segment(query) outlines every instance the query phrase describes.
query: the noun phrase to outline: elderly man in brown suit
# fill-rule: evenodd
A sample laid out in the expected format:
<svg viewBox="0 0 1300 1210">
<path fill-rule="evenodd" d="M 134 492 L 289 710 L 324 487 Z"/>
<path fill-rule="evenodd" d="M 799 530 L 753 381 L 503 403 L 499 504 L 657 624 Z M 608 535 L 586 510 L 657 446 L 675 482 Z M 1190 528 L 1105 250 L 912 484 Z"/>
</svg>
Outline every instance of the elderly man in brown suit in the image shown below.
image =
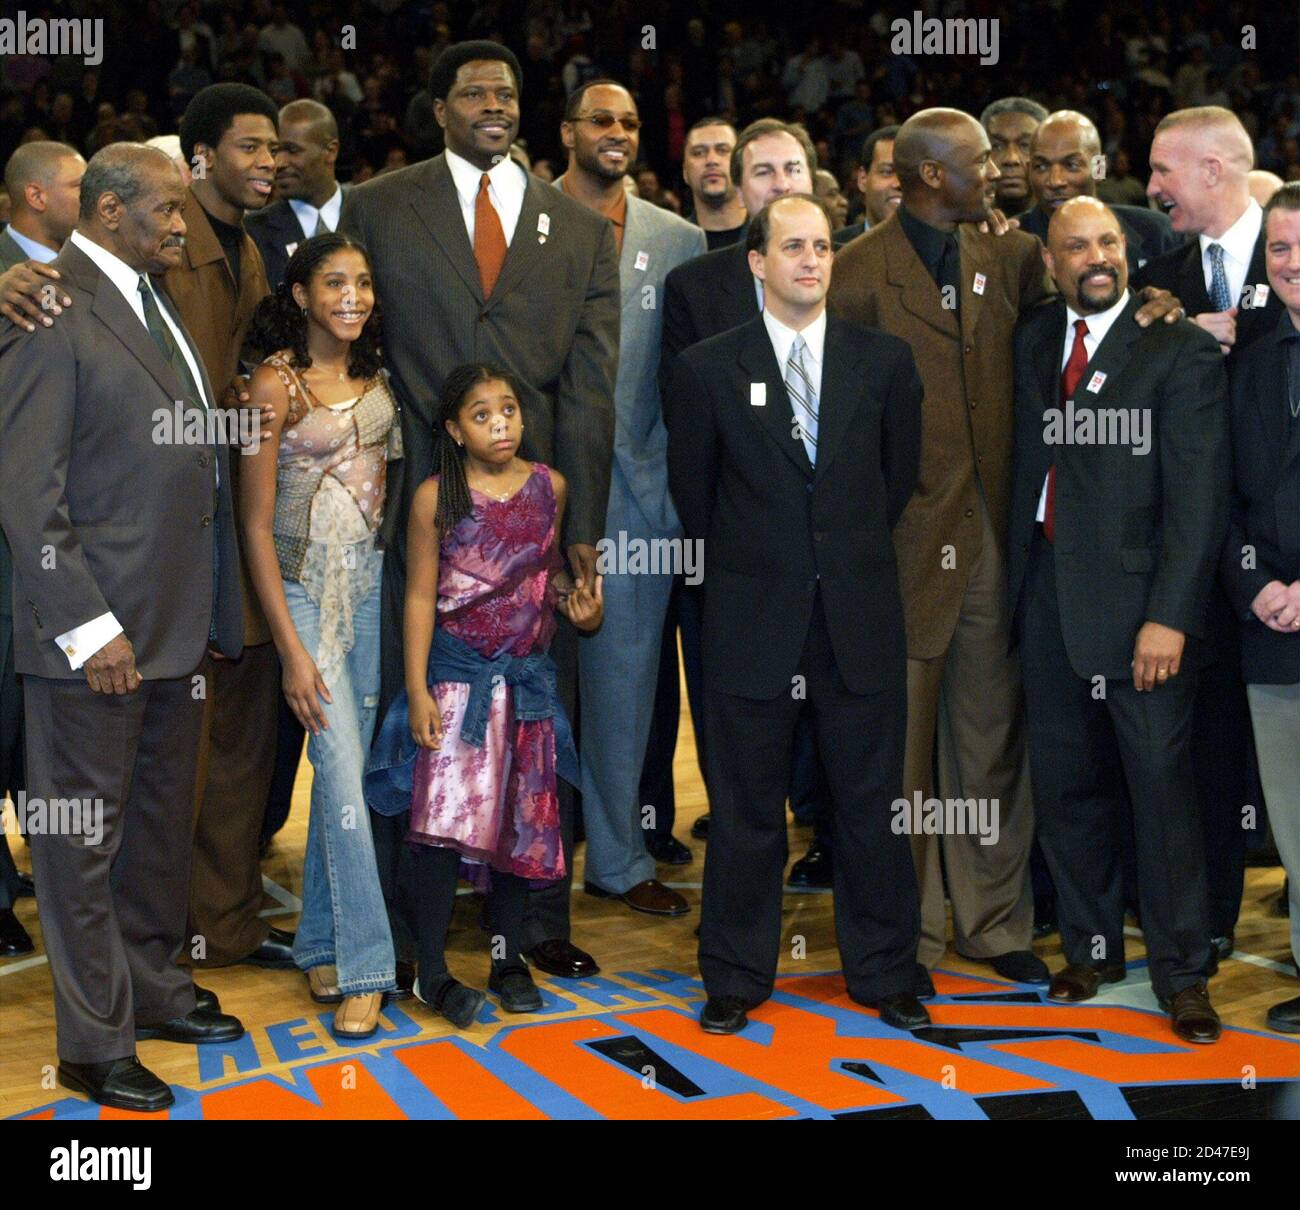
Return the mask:
<svg viewBox="0 0 1300 1210">
<path fill-rule="evenodd" d="M 203 668 L 207 693 L 198 775 L 191 895 L 189 957 L 198 965 L 221 966 L 240 962 L 292 970 L 292 936 L 270 927 L 260 914 L 263 898 L 259 853 L 262 814 L 274 765 L 280 679 L 277 657 L 241 555 L 240 574 L 246 648 L 240 661 L 208 659 Z M 243 339 L 258 302 L 270 292 L 261 256 L 242 224 L 243 212 L 266 204 L 274 177 L 277 109 L 267 96 L 246 85 L 218 84 L 199 92 L 188 106 L 179 129 L 185 160 L 203 165 L 186 191 L 182 213 L 188 232 L 181 261 L 167 271 L 162 284 L 192 334 L 214 388 L 223 392 L 238 373 Z M 238 493 L 240 458 L 231 458 L 232 488 Z"/>
<path fill-rule="evenodd" d="M 1037 238 L 1018 231 L 989 232 L 988 226 L 1006 227 L 991 207 L 998 170 L 991 160 L 988 138 L 977 121 L 956 109 L 928 109 L 913 116 L 898 130 L 893 157 L 904 195 L 898 212 L 845 246 L 837 256 L 830 298 L 832 313 L 909 341 L 925 387 L 921 465 L 916 492 L 894 531 L 908 639 L 908 715 L 904 791 L 911 805 L 906 816 L 922 895 L 922 936 L 918 952 L 918 994 L 934 994 L 928 973 L 945 951 L 944 885 L 939 863 L 942 846 L 957 952 L 1019 982 L 1048 983 L 1048 968 L 1031 952 L 1032 898 L 1026 870 L 1033 836 L 1033 813 L 1022 732 L 1022 692 L 1018 666 L 1010 651 L 1004 556 L 1012 449 L 1012 335 L 1018 317 L 1054 290 L 1044 272 Z M 936 738 L 941 800 L 976 800 L 977 811 L 933 809 Z M 1168 299 L 1147 306 L 1145 320 L 1177 307 Z"/>
</svg>

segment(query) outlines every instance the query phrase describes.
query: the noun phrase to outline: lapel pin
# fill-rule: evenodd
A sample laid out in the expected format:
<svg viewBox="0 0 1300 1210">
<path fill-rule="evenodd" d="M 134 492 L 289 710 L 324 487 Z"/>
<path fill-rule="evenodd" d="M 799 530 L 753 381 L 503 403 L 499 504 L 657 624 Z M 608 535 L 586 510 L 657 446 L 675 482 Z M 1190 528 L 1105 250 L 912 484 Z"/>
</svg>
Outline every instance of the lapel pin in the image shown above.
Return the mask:
<svg viewBox="0 0 1300 1210">
<path fill-rule="evenodd" d="M 1087 391 L 1094 394 L 1099 394 L 1106 380 L 1107 374 L 1101 371 L 1097 371 L 1092 376 L 1087 385 Z"/>
<path fill-rule="evenodd" d="M 982 296 L 985 292 L 986 280 L 986 276 L 982 273 L 975 273 L 973 281 L 973 290 L 974 294 Z"/>
<path fill-rule="evenodd" d="M 638 251 L 635 260 L 634 268 L 639 271 L 644 271 L 648 268 L 649 258 L 648 253 L 644 251 Z"/>
<path fill-rule="evenodd" d="M 537 230 L 540 236 L 545 237 L 549 235 L 550 229 L 550 221 L 549 214 L 545 213 L 540 213 L 538 217 Z"/>
<path fill-rule="evenodd" d="M 751 406 L 765 406 L 766 402 L 766 382 L 754 382 L 750 384 L 750 402 Z"/>
</svg>

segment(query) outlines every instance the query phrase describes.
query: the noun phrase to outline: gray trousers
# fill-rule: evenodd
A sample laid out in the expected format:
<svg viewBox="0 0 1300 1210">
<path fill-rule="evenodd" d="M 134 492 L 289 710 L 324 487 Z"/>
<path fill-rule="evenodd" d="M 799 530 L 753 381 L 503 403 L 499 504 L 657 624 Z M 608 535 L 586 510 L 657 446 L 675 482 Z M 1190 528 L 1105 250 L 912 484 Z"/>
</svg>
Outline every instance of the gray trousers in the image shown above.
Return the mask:
<svg viewBox="0 0 1300 1210">
<path fill-rule="evenodd" d="M 639 796 L 640 778 L 654 709 L 663 626 L 673 582 L 672 575 L 622 569 L 612 565 L 603 580 L 605 615 L 600 629 L 579 643 L 579 697 L 581 712 L 581 786 L 583 819 L 587 842 L 585 878 L 608 892 L 622 893 L 655 875 L 655 863 L 645 847 L 646 834 L 655 828 L 654 818 L 643 819 Z M 625 498 L 620 475 L 613 476 L 606 534 L 617 541 L 620 531 L 648 546 L 649 538 L 634 502 Z"/>
<path fill-rule="evenodd" d="M 54 834 L 29 833 L 41 928 L 53 978 L 59 1058 L 74 1063 L 105 1062 L 134 1054 L 136 1029 L 190 1013 L 196 1004 L 191 976 L 176 963 L 184 942 L 190 868 L 194 778 L 203 702 L 192 697 L 190 679 L 145 681 L 133 695 L 95 694 L 84 680 L 58 680 L 24 677 L 28 800 L 74 799 L 89 810 L 77 835 L 66 829 Z"/>
<path fill-rule="evenodd" d="M 1287 685 L 1249 684 L 1247 690 L 1260 773 L 1271 830 L 1289 880 L 1291 941 L 1293 958 L 1300 964 L 1300 683 Z"/>
</svg>

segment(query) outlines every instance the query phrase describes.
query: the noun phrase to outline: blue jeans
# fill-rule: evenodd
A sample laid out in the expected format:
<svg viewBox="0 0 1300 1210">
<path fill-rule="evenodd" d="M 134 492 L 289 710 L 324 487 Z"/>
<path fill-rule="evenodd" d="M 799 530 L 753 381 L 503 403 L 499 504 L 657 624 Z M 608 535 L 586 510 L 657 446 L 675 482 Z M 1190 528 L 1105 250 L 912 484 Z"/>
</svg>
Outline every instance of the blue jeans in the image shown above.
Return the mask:
<svg viewBox="0 0 1300 1210">
<path fill-rule="evenodd" d="M 303 907 L 294 948 L 294 961 L 304 971 L 320 965 L 335 965 L 344 996 L 395 988 L 394 953 L 361 779 L 376 717 L 380 685 L 380 578 L 353 616 L 355 642 L 334 682 L 327 682 L 333 703 L 320 703 L 330 727 L 308 738 L 307 753 L 314 771 L 302 893 Z M 309 652 L 316 652 L 320 637 L 319 611 L 300 583 L 283 582 L 289 610 L 300 639 Z"/>
</svg>

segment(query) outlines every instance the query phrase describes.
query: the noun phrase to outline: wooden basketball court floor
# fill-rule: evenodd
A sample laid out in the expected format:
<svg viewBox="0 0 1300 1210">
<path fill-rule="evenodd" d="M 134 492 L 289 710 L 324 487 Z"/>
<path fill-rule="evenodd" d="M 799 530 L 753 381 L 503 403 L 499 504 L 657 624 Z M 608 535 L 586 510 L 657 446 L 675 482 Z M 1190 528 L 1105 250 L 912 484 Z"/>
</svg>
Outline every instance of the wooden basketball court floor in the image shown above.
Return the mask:
<svg viewBox="0 0 1300 1210">
<path fill-rule="evenodd" d="M 1297 993 L 1285 919 L 1270 913 L 1283 881 L 1280 869 L 1249 869 L 1234 953 L 1210 985 L 1226 1029 L 1218 1045 L 1192 1048 L 1173 1037 L 1147 983 L 1140 933 L 1129 929 L 1129 977 L 1084 1006 L 1051 1006 L 1038 989 L 1009 983 L 949 950 L 935 976 L 939 997 L 929 1005 L 934 1026 L 911 1036 L 891 1029 L 847 999 L 838 966 L 829 893 L 786 892 L 779 989 L 740 1036 L 705 1036 L 695 1023 L 703 999 L 694 952 L 704 845 L 689 839 L 690 824 L 706 805 L 685 708 L 676 763 L 677 833 L 695 853 L 692 865 L 660 868 L 659 877 L 680 888 L 694 909 L 684 918 L 660 920 L 582 894 L 582 850 L 574 877 L 573 938 L 602 965 L 598 977 L 580 983 L 537 975 L 546 1002 L 541 1014 L 504 1015 L 491 997 L 475 1026 L 459 1034 L 414 999 L 387 1005 L 379 1034 L 360 1043 L 341 1043 L 328 1030 L 332 1010 L 311 1002 L 302 974 L 242 967 L 202 971 L 199 978 L 248 1028 L 244 1039 L 230 1046 L 194 1047 L 147 1040 L 137 1050 L 143 1062 L 174 1085 L 178 1100 L 167 1116 L 192 1119 L 533 1118 L 625 1119 L 836 1118 L 1237 1118 L 1270 1117 L 1300 1073 L 1300 1041 L 1265 1029 L 1266 1008 Z M 0 961 L 0 1117 L 91 1118 L 134 1117 L 98 1107 L 58 1086 L 50 979 L 34 900 L 22 899 L 15 910 L 37 943 L 35 955 Z M 266 917 L 287 930 L 296 924 L 311 772 L 304 760 L 290 818 L 265 863 Z M 462 894 L 449 941 L 449 964 L 462 981 L 485 988 L 490 961 L 475 902 Z M 1034 947 L 1053 970 L 1064 964 L 1055 934 Z M 791 861 L 807 850 L 809 832 L 790 828 Z M 30 869 L 26 847 L 11 835 L 16 861 Z"/>
</svg>

